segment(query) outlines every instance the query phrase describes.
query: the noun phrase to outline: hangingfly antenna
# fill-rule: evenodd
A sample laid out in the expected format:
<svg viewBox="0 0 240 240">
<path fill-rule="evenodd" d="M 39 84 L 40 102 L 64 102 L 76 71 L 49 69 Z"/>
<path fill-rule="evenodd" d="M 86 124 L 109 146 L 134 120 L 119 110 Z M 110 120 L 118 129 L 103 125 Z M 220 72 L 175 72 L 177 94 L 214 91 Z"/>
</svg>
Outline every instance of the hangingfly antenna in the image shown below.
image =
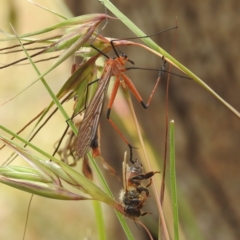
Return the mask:
<svg viewBox="0 0 240 240">
<path fill-rule="evenodd" d="M 99 52 L 107 58 L 109 58 L 109 56 L 103 52 L 98 49 L 98 48 L 93 45 L 93 43 L 100 34 L 105 28 L 107 25 L 109 20 L 108 18 L 107 9 L 102 1 L 99 1 L 100 3 L 104 5 L 104 10 L 107 17 L 105 19 L 105 23 L 101 29 L 97 32 L 96 31 L 96 35 L 92 41 L 91 40 L 90 46 L 94 49 Z"/>
</svg>

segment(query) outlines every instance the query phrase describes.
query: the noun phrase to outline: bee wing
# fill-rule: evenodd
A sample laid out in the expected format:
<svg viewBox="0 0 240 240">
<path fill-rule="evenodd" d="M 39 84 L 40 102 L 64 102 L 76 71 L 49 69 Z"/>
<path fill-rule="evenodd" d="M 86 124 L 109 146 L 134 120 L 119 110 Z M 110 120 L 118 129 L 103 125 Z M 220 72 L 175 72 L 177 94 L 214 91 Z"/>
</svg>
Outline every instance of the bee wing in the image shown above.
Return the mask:
<svg viewBox="0 0 240 240">
<path fill-rule="evenodd" d="M 127 157 L 127 153 L 125 151 L 124 156 L 124 160 L 122 164 L 122 168 L 123 180 L 123 186 L 126 193 L 127 191 L 127 165 L 126 161 Z"/>
</svg>

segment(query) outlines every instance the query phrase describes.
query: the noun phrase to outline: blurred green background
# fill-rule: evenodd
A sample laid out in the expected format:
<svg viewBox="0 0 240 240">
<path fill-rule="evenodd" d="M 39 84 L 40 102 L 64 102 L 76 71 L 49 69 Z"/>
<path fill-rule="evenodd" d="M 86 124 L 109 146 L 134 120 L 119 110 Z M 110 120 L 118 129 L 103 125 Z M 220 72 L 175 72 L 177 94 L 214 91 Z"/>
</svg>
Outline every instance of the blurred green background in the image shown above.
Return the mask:
<svg viewBox="0 0 240 240">
<path fill-rule="evenodd" d="M 207 92 L 193 82 L 171 76 L 169 99 L 169 118 L 176 121 L 176 142 L 177 180 L 179 195 L 179 213 L 182 239 L 201 239 L 238 240 L 240 235 L 240 189 L 239 185 L 240 153 L 239 120 L 228 110 Z M 236 0 L 222 1 L 170 1 L 164 0 L 158 1 L 122 0 L 112 2 L 139 27 L 146 33 L 150 34 L 176 25 L 176 16 L 179 25 L 174 56 L 182 63 L 202 79 L 230 104 L 240 111 L 239 91 L 240 87 L 239 58 L 239 50 L 240 34 L 238 29 L 240 22 L 239 14 L 240 2 Z M 90 202 L 67 202 L 34 197 L 29 218 L 26 239 L 83 239 L 89 235 L 89 239 L 95 239 L 96 227 L 94 223 L 94 214 Z M 58 23 L 61 19 L 23 0 L 0 0 L 0 12 L 1 30 L 11 31 L 8 23 L 12 23 L 18 34 L 34 31 Z M 40 82 L 13 100 L 0 107 L 0 124 L 16 132 L 46 106 L 50 102 L 50 98 Z M 133 100 L 136 112 L 144 132 L 145 141 L 151 144 L 155 151 L 154 157 L 160 164 L 163 156 L 165 127 L 165 91 L 166 81 L 163 80 L 157 90 L 148 110 L 144 110 L 137 101 Z M 1 229 L 0 239 L 21 239 L 30 195 L 0 184 Z M 13 97 L 35 79 L 36 75 L 31 66 L 23 65 L 0 70 L 0 104 Z M 121 177 L 121 163 L 126 146 L 106 121 L 104 110 L 101 122 L 101 145 L 103 157 L 114 166 Z M 55 116 L 33 142 L 49 152 L 53 152 L 53 143 L 59 139 L 66 124 L 58 112 Z M 129 71 L 129 75 L 144 99 L 148 98 L 157 76 L 155 72 L 139 71 Z M 137 67 L 160 68 L 161 60 L 151 54 L 133 47 L 123 48 Z M 105 11 L 103 5 L 94 0 L 66 0 L 67 4 L 75 15 L 80 15 Z M 47 76 L 48 83 L 56 92 L 69 76 L 72 62 L 72 58 Z M 119 239 L 125 238 L 112 209 L 103 205 L 106 212 L 106 220 L 108 239 L 115 239 L 116 233 Z M 120 21 L 111 20 L 102 33 L 111 37 L 122 38 L 134 36 Z M 169 32 L 152 38 L 166 51 L 171 52 L 174 33 Z M 67 8 L 59 1 L 39 1 L 37 3 L 68 16 Z M 137 239 L 148 239 L 143 230 L 139 230 L 134 223 L 128 220 Z M 0 55 L 0 64 L 5 64 L 19 58 L 18 54 Z M 121 185 L 116 179 L 107 175 L 116 198 Z M 154 214 L 143 218 L 151 229 L 156 219 Z M 149 199 L 145 209 L 155 212 L 154 203 Z M 5 149 L 1 151 L 1 164 L 5 159 L 9 150 Z M 41 71 L 49 67 L 49 62 L 38 64 Z M 15 43 L 1 43 L 1 48 Z M 68 103 L 67 108 L 71 111 L 73 103 Z M 23 164 L 20 158 L 14 164 Z M 165 213 L 168 217 L 167 203 Z"/>
</svg>

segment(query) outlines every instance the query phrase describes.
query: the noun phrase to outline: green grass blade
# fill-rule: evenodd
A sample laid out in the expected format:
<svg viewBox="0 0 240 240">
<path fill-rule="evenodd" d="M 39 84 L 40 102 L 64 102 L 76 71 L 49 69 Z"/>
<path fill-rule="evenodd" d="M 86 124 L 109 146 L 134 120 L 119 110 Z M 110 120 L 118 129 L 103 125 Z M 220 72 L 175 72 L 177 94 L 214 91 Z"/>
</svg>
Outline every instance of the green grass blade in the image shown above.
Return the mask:
<svg viewBox="0 0 240 240">
<path fill-rule="evenodd" d="M 69 19 L 68 18 L 50 9 L 40 5 L 36 3 L 31 0 L 28 0 L 29 2 L 40 8 L 41 8 L 46 11 L 51 13 L 52 14 L 57 16 L 65 20 Z"/>
<path fill-rule="evenodd" d="M 198 84 L 201 86 L 216 98 L 225 106 L 239 118 L 240 118 L 240 113 L 229 104 L 223 99 L 204 82 L 187 68 L 178 61 L 164 50 L 160 47 L 152 40 L 149 38 L 142 38 L 141 40 L 148 46 L 155 51 L 161 54 L 180 70 L 190 77 L 191 78 Z M 142 36 L 146 36 L 146 34 L 142 31 L 129 19 L 122 13 L 108 0 L 101 0 L 108 9 L 115 15 L 133 32 L 138 36 L 140 37 Z"/>
<path fill-rule="evenodd" d="M 171 189 L 171 195 L 172 205 L 173 217 L 174 235 L 174 240 L 179 240 L 179 229 L 178 225 L 179 221 L 178 216 L 178 212 L 177 193 L 176 178 L 175 159 L 175 145 L 174 126 L 174 122 L 173 119 L 170 123 L 170 177 L 171 185 L 170 183 Z"/>
<path fill-rule="evenodd" d="M 60 176 L 60 178 L 75 187 L 75 186 L 79 189 L 80 185 L 81 186 L 80 190 L 83 191 L 88 194 L 94 199 L 104 202 L 113 207 L 116 208 L 117 204 L 117 202 L 112 198 L 111 198 L 97 186 L 88 179 L 82 175 L 77 172 L 72 168 L 66 164 L 40 149 L 31 143 L 20 137 L 4 127 L 0 125 L 0 129 L 1 129 L 6 132 L 13 136 L 17 139 L 26 144 L 30 147 L 38 152 L 47 158 L 52 160 L 55 164 L 49 161 L 42 161 L 42 163 L 46 165 L 52 171 L 56 174 Z M 8 141 L 8 142 L 12 142 L 13 141 L 7 139 L 3 136 L 0 136 L 0 139 L 4 139 Z M 19 146 L 17 147 L 21 147 L 18 144 L 14 143 L 13 144 Z"/>
<path fill-rule="evenodd" d="M 106 232 L 103 212 L 102 209 L 101 203 L 97 201 L 93 201 L 93 206 L 96 218 L 97 229 L 98 233 L 98 239 L 104 240 L 108 239 L 106 237 Z"/>
<path fill-rule="evenodd" d="M 128 226 L 126 221 L 126 217 L 125 217 L 121 214 L 120 213 L 115 211 L 119 221 L 125 233 L 128 240 L 134 240 L 134 238 Z"/>
</svg>

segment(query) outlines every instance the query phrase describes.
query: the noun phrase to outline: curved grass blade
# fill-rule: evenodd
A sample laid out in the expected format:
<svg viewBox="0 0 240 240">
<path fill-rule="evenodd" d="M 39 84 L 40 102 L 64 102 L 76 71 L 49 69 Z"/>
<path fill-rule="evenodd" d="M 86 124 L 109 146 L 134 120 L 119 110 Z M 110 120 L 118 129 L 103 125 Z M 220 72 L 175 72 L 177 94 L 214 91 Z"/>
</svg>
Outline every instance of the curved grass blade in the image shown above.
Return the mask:
<svg viewBox="0 0 240 240">
<path fill-rule="evenodd" d="M 55 185 L 60 185 L 59 178 L 67 182 L 77 189 L 79 189 L 85 193 L 89 194 L 93 199 L 104 202 L 109 205 L 118 210 L 121 211 L 121 208 L 119 208 L 118 204 L 115 200 L 111 198 L 104 192 L 98 187 L 86 178 L 77 172 L 69 166 L 61 161 L 55 158 L 41 150 L 32 144 L 26 141 L 17 135 L 16 135 L 7 129 L 0 125 L 0 129 L 1 129 L 10 134 L 19 140 L 28 145 L 32 148 L 40 153 L 52 161 L 46 160 L 41 159 L 35 156 L 16 144 L 4 137 L 0 135 L 0 139 L 6 144 L 12 148 L 19 154 L 24 157 L 25 160 L 30 161 L 32 166 L 36 169 L 40 169 L 38 174 L 46 174 L 52 181 Z M 40 193 L 34 193 L 40 195 Z"/>
<path fill-rule="evenodd" d="M 93 21 L 97 21 L 100 19 L 113 18 L 104 14 L 86 14 L 88 15 L 84 15 L 68 19 L 52 26 L 50 27 L 44 28 L 44 29 L 29 33 L 20 35 L 19 36 L 22 40 L 29 41 L 34 40 L 28 37 L 34 36 L 46 33 L 60 28 L 64 28 L 74 26 L 76 25 L 87 24 L 91 23 Z M 0 41 L 7 41 L 11 40 L 16 39 L 16 36 L 14 35 L 8 34 L 11 35 L 7 38 L 0 38 Z"/>
<path fill-rule="evenodd" d="M 57 175 L 56 175 L 39 162 L 37 158 L 32 154 L 24 149 L 21 148 L 4 138 L 0 137 L 2 141 L 16 152 L 16 153 L 20 155 L 35 168 L 30 168 L 14 166 L 6 166 L 0 167 L 0 182 L 21 190 L 31 193 L 50 198 L 58 199 L 63 200 L 81 200 L 90 199 L 81 196 L 77 194 L 71 192 L 62 186 Z"/>
<path fill-rule="evenodd" d="M 233 113 L 239 118 L 240 118 L 240 113 L 229 104 L 223 99 L 204 82 L 187 68 L 168 53 L 160 47 L 152 40 L 149 38 L 142 38 L 141 40 L 154 51 L 156 55 L 160 54 L 160 57 L 164 56 L 166 61 L 167 61 L 172 64 L 176 67 L 181 71 L 191 78 L 198 84 L 206 90 L 216 98 Z M 142 31 L 129 19 L 122 13 L 108 0 L 101 0 L 104 4 L 106 8 L 107 8 L 115 15 L 132 31 L 139 37 L 143 36 L 147 35 Z"/>
</svg>

